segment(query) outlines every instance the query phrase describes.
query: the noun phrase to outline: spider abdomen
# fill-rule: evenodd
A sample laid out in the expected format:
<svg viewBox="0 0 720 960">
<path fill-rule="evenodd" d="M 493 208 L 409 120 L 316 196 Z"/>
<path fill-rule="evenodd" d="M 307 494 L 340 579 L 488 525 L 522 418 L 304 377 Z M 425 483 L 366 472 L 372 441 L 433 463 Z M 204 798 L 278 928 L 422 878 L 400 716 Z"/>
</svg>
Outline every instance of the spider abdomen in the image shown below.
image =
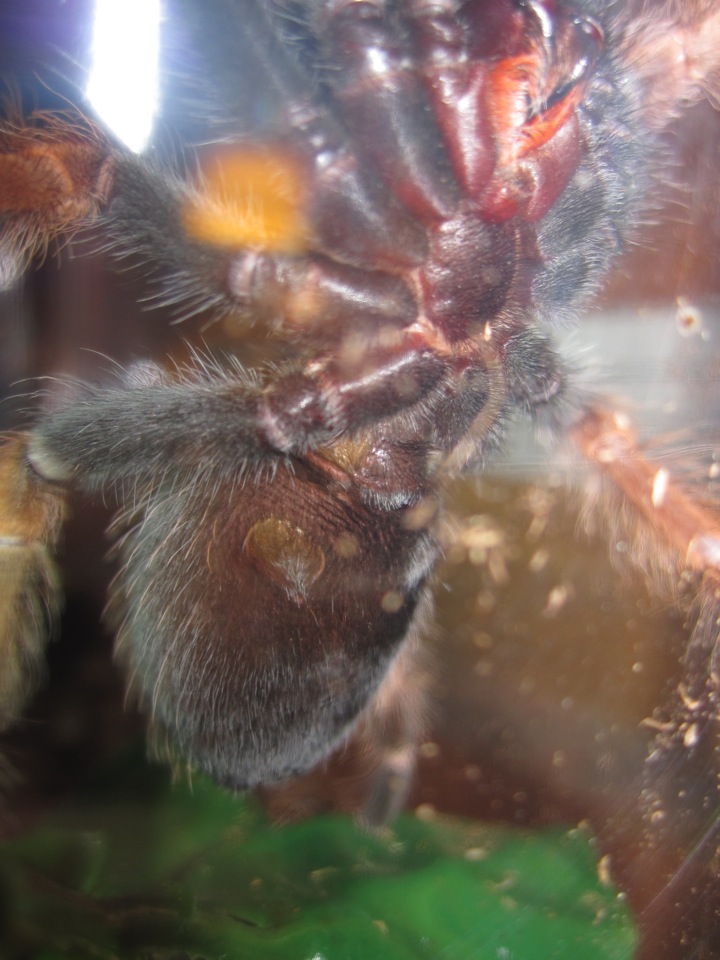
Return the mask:
<svg viewBox="0 0 720 960">
<path fill-rule="evenodd" d="M 126 566 L 118 581 L 116 608 L 124 610 L 119 646 L 143 701 L 150 703 L 156 727 L 196 766 L 234 789 L 280 780 L 313 767 L 348 733 L 376 691 L 409 633 L 437 552 L 430 532 L 407 523 L 407 509 L 383 509 L 363 502 L 356 489 L 346 489 L 302 463 L 292 469 L 282 465 L 271 479 L 236 491 L 228 484 L 175 491 L 159 499 L 122 543 Z"/>
</svg>

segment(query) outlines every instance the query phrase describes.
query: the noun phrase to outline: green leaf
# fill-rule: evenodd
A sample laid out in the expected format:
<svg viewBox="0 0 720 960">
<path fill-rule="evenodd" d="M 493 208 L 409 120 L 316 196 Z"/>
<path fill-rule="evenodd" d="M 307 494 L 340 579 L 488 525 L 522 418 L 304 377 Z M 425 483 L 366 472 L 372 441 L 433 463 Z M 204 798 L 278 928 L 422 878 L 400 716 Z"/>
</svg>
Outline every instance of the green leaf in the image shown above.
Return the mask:
<svg viewBox="0 0 720 960">
<path fill-rule="evenodd" d="M 344 817 L 327 816 L 282 828 L 270 825 L 253 799 L 233 796 L 204 781 L 173 787 L 161 773 L 124 777 L 85 797 L 85 802 L 59 811 L 35 833 L 3 847 L 0 870 L 8 959 L 37 960 L 196 960 L 369 960 L 630 960 L 636 940 L 621 898 L 599 882 L 591 839 L 579 831 L 524 832 L 449 818 L 425 820 L 407 813 L 382 835 L 367 833 Z"/>
</svg>

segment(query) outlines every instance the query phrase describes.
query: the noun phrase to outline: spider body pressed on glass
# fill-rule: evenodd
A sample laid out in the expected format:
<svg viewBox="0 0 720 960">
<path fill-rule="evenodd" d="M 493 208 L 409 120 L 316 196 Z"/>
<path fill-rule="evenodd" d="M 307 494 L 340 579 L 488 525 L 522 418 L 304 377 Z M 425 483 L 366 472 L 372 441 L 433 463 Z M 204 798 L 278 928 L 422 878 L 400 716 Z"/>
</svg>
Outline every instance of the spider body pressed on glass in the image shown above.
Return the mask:
<svg viewBox="0 0 720 960">
<path fill-rule="evenodd" d="M 443 475 L 484 461 L 515 406 L 559 421 L 566 377 L 548 341 L 527 319 L 568 312 L 596 281 L 597 265 L 615 255 L 633 197 L 632 140 L 610 153 L 605 144 L 627 123 L 615 80 L 593 70 L 603 53 L 603 32 L 592 16 L 561 8 L 551 15 L 541 4 L 507 5 L 503 11 L 504 60 L 491 61 L 475 46 L 487 42 L 468 12 L 407 3 L 387 18 L 379 5 L 350 3 L 311 13 L 347 132 L 326 105 L 318 110 L 288 49 L 274 50 L 267 71 L 286 99 L 287 142 L 280 145 L 311 184 L 296 244 L 308 250 L 236 249 L 212 234 L 217 218 L 244 211 L 216 211 L 228 193 L 222 178 L 235 159 L 228 144 L 217 160 L 218 200 L 163 178 L 139 162 L 52 120 L 8 134 L 26 167 L 19 176 L 74 177 L 79 183 L 77 204 L 96 205 L 120 249 L 177 262 L 185 295 L 220 311 L 267 317 L 288 340 L 294 360 L 252 380 L 239 366 L 199 363 L 174 375 L 144 368 L 117 389 L 90 390 L 42 420 L 27 441 L 28 468 L 45 481 L 95 492 L 117 488 L 126 514 L 120 645 L 152 714 L 192 763 L 237 788 L 285 778 L 313 767 L 346 735 L 390 672 L 407 669 L 403 652 L 426 605 L 427 580 L 439 553 L 432 530 Z M 272 44 L 269 19 L 254 5 L 243 13 L 261 51 Z M 550 208 L 588 209 L 561 237 Z M 348 149 L 348 134 L 360 144 L 359 157 Z M 67 197 L 56 212 L 61 230 Z M 19 214 L 20 241 L 29 232 Z M 590 111 L 613 125 L 589 121 Z"/>
<path fill-rule="evenodd" d="M 66 490 L 118 497 L 119 569 L 111 606 L 121 657 L 158 736 L 192 765 L 237 790 L 305 774 L 347 742 L 359 742 L 378 768 L 369 818 L 385 820 L 403 796 L 423 718 L 420 637 L 431 612 L 430 580 L 440 553 L 437 531 L 447 478 L 480 469 L 500 444 L 511 415 L 525 412 L 548 435 L 568 433 L 591 464 L 607 471 L 638 526 L 652 528 L 672 564 L 691 567 L 704 584 L 698 607 L 712 617 L 717 545 L 713 516 L 674 488 L 660 498 L 624 421 L 586 399 L 551 343 L 551 325 L 573 319 L 602 282 L 643 208 L 657 129 L 701 86 L 703 74 L 678 68 L 659 21 L 644 35 L 642 22 L 598 2 L 448 0 L 332 1 L 286 8 L 254 3 L 178 4 L 199 44 L 216 47 L 236 30 L 249 39 L 242 76 L 260 75 L 276 119 L 261 143 L 223 133 L 215 149 L 200 151 L 199 175 L 185 178 L 126 152 L 83 115 L 39 114 L 24 123 L 10 117 L 0 132 L 0 219 L 4 275 L 20 274 L 31 256 L 82 228 L 99 232 L 114 254 L 150 272 L 155 299 L 186 319 L 200 314 L 229 330 L 246 322 L 283 345 L 283 361 L 248 372 L 237 359 L 202 351 L 168 369 L 149 361 L 131 367 L 116 386 L 67 385 L 47 397 L 33 427 L 3 448 L 2 546 L 14 571 L 6 589 L 14 620 L 1 640 L 8 652 L 6 715 L 16 713 L 26 686 L 22 665 L 39 646 L 40 599 L 52 590 L 48 556 L 58 536 Z M 701 55 L 700 26 L 679 20 L 674 41 Z M 236 76 L 222 48 L 217 69 L 220 99 L 230 100 Z M 709 7 L 701 16 L 716 35 L 718 18 Z M 636 463 L 633 476 L 622 471 L 624 457 Z"/>
</svg>

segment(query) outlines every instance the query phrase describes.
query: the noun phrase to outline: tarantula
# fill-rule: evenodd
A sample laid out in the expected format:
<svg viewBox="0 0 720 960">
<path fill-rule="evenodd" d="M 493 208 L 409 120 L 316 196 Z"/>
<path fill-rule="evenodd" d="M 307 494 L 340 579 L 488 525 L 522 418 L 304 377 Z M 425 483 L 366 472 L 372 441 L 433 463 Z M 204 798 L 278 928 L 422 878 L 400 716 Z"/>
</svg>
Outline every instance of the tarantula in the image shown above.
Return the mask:
<svg viewBox="0 0 720 960">
<path fill-rule="evenodd" d="M 565 434 L 612 483 L 618 516 L 631 515 L 633 539 L 651 540 L 676 573 L 690 570 L 697 584 L 696 629 L 684 703 L 702 703 L 706 720 L 715 706 L 713 655 L 718 630 L 716 515 L 644 461 L 626 421 L 583 393 L 553 345 L 552 326 L 573 318 L 599 287 L 646 203 L 658 130 L 711 80 L 719 15 L 707 4 L 692 16 L 661 11 L 651 23 L 595 0 L 552 0 L 336 0 L 283 7 L 219 0 L 202 6 L 177 4 L 199 46 L 217 56 L 216 94 L 231 110 L 239 77 L 261 76 L 275 119 L 261 142 L 223 130 L 214 149 L 200 152 L 197 171 L 177 173 L 128 153 L 84 113 L 39 113 L 24 121 L 11 113 L 0 132 L 0 233 L 3 276 L 12 278 L 51 243 L 83 230 L 98 232 L 119 260 L 141 264 L 157 300 L 186 320 L 199 314 L 230 331 L 242 324 L 283 344 L 283 361 L 250 371 L 232 356 L 195 350 L 175 366 L 136 363 L 113 385 L 68 384 L 46 396 L 34 426 L 6 442 L 0 464 L 5 606 L 1 691 L 8 723 L 28 692 L 27 665 L 42 647 L 43 604 L 53 607 L 52 554 L 70 489 L 117 497 L 119 569 L 111 606 L 121 657 L 160 741 L 232 789 L 277 782 L 308 772 L 342 745 L 357 744 L 377 769 L 368 811 L 375 821 L 389 816 L 402 798 L 423 719 L 420 638 L 431 610 L 430 581 L 440 551 L 437 534 L 447 478 L 482 468 L 500 444 L 512 413 L 522 411 L 549 436 Z M 241 34 L 248 62 L 235 69 L 230 47 Z M 692 718 L 681 717 L 666 739 L 681 740 Z"/>
</svg>

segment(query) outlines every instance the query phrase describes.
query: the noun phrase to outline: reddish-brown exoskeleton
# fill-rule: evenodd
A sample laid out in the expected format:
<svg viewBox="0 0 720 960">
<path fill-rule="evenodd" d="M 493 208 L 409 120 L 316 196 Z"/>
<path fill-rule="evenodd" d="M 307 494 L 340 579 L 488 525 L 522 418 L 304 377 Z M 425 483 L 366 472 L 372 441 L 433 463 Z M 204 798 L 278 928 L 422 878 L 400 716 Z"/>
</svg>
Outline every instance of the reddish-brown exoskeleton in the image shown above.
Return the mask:
<svg viewBox="0 0 720 960">
<path fill-rule="evenodd" d="M 236 31 L 251 39 L 241 77 L 259 75 L 276 107 L 276 124 L 261 144 L 229 136 L 201 161 L 198 177 L 182 178 L 125 152 L 84 116 L 38 114 L 25 123 L 10 118 L 0 132 L 0 223 L 5 276 L 23 268 L 31 255 L 80 228 L 100 231 L 120 258 L 130 257 L 155 275 L 157 300 L 176 305 L 179 315 L 248 321 L 286 346 L 283 363 L 249 373 L 236 360 L 203 354 L 174 369 L 138 364 L 114 386 L 77 386 L 49 402 L 32 429 L 5 446 L 0 513 L 10 616 L 0 640 L 7 655 L 5 713 L 15 714 L 24 686 L 22 660 L 37 648 L 38 596 L 52 589 L 47 555 L 57 536 L 65 490 L 118 496 L 121 565 L 112 604 L 121 656 L 156 729 L 189 763 L 235 789 L 271 783 L 306 773 L 340 747 L 366 752 L 375 777 L 368 815 L 380 821 L 396 808 L 412 768 L 413 747 L 423 720 L 418 640 L 430 608 L 430 578 L 438 557 L 437 524 L 447 477 L 480 468 L 500 444 L 509 415 L 520 409 L 551 434 L 568 433 L 587 459 L 610 477 L 625 505 L 681 570 L 691 567 L 698 580 L 698 649 L 714 648 L 718 541 L 715 514 L 672 485 L 659 497 L 626 423 L 584 398 L 552 346 L 551 325 L 574 317 L 602 281 L 642 209 L 656 151 L 654 136 L 683 100 L 697 96 L 712 69 L 718 14 L 704 7 L 696 19 L 658 15 L 652 26 L 598 2 L 541 0 L 335 0 L 299 5 L 308 57 L 281 14 L 262 3 L 218 2 L 182 8 L 200 44 L 219 52 L 218 84 L 229 98 L 238 75 L 224 46 Z M 715 707 L 714 679 L 706 655 L 686 701 Z"/>
</svg>

